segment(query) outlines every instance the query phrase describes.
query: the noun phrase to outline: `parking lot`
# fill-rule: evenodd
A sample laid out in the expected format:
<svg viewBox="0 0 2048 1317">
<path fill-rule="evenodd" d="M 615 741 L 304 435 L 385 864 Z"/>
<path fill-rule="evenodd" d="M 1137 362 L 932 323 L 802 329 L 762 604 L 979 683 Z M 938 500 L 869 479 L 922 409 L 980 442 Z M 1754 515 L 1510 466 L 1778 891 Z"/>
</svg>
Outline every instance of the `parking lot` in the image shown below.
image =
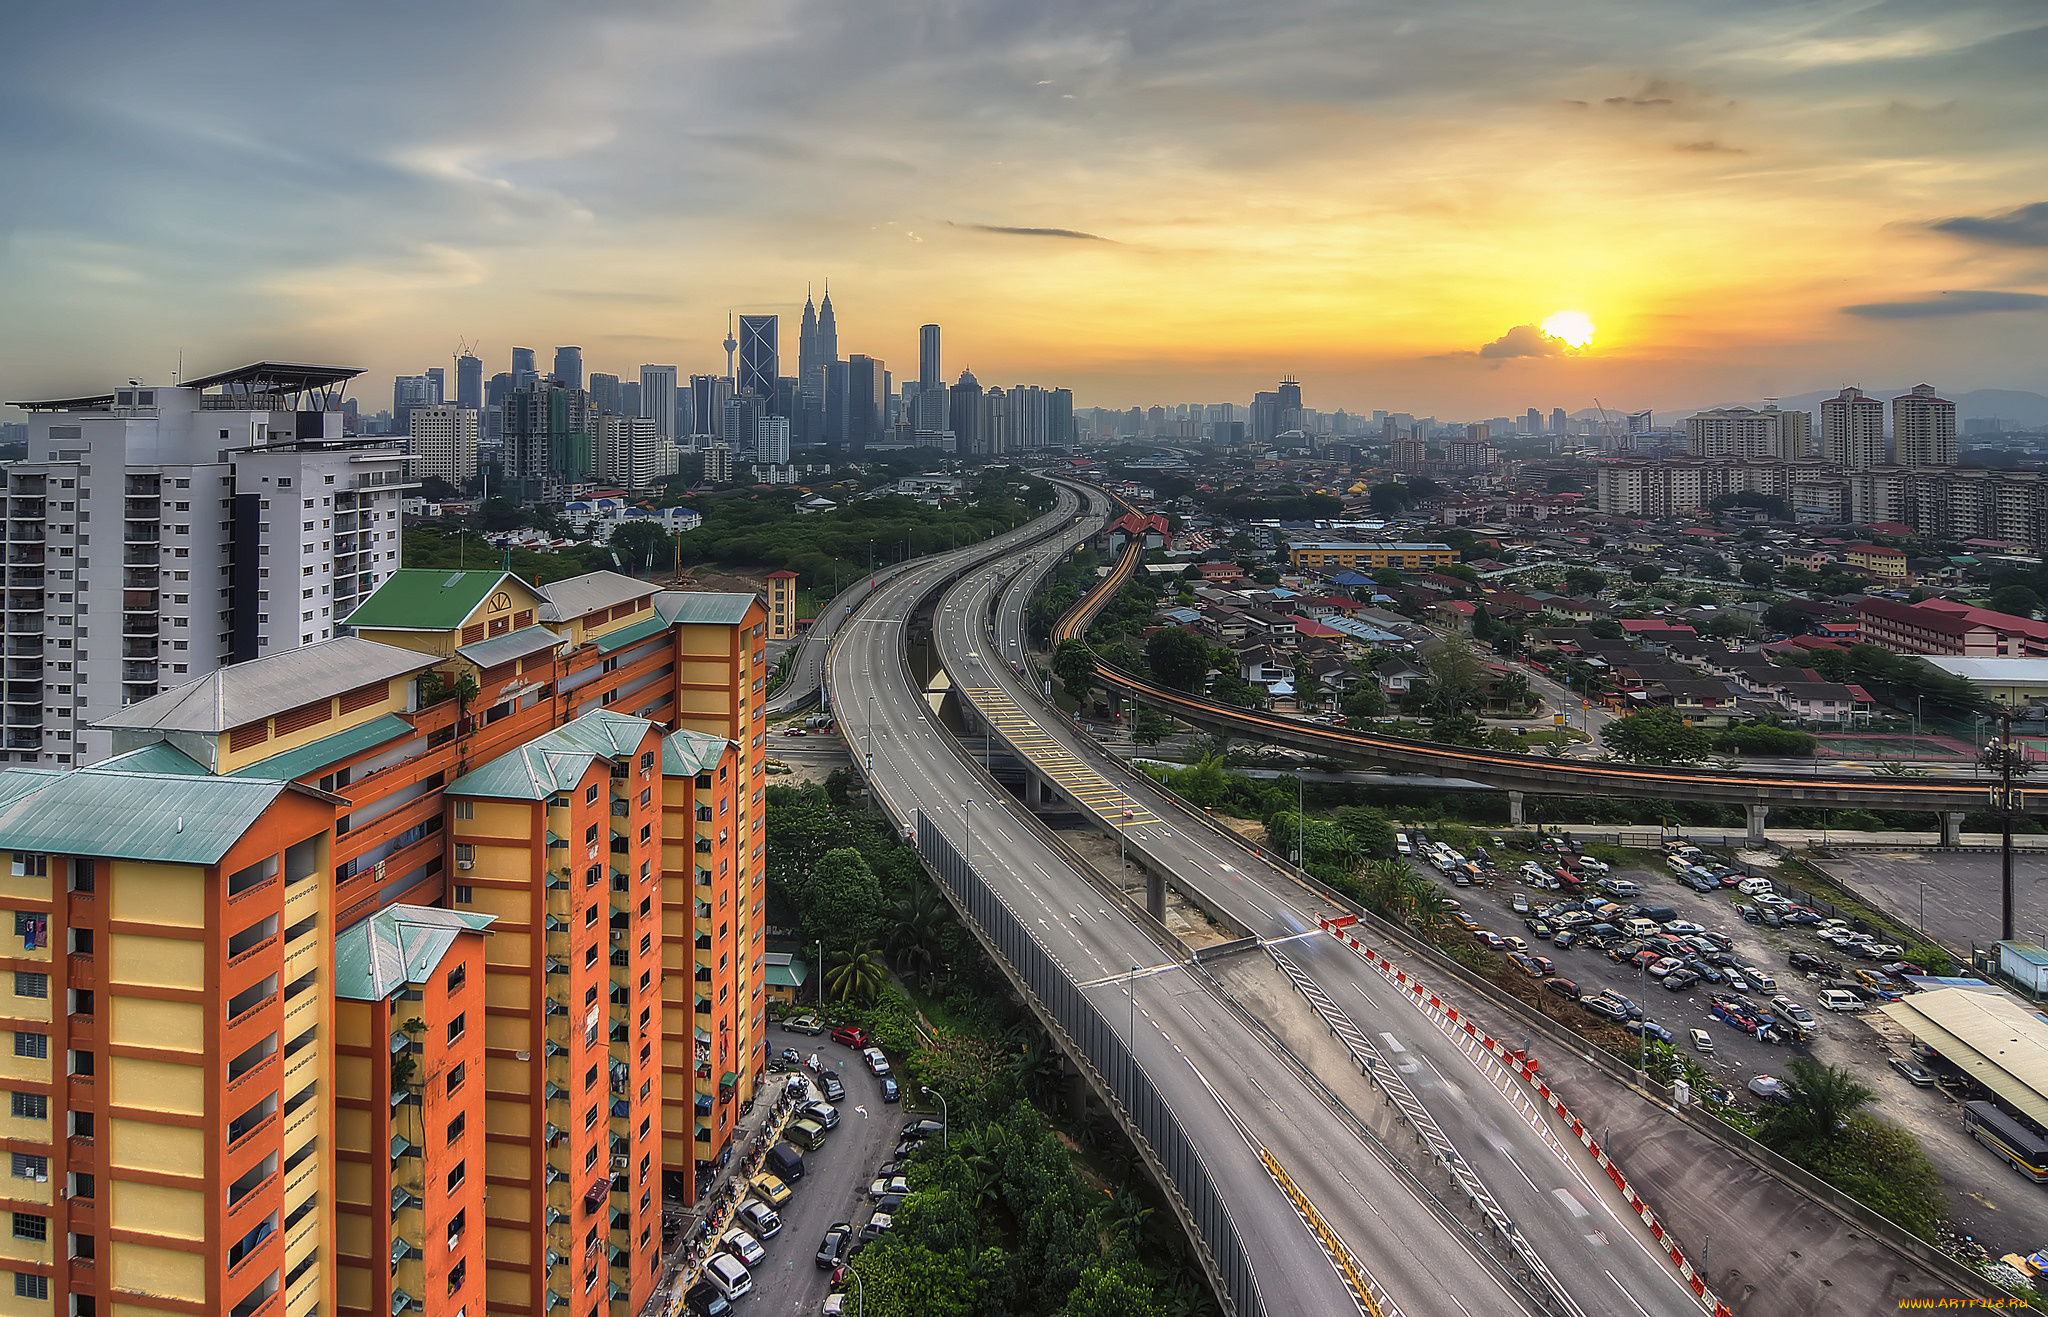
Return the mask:
<svg viewBox="0 0 2048 1317">
<path fill-rule="evenodd" d="M 1605 952 L 1580 944 L 1561 950 L 1534 937 L 1511 908 L 1518 893 L 1539 909 L 1560 899 L 1561 893 L 1530 888 L 1515 872 L 1527 856 L 1515 851 L 1511 864 L 1500 858 L 1492 887 L 1456 887 L 1428 864 L 1414 867 L 1440 885 L 1483 929 L 1528 940 L 1531 951 L 1555 961 L 1556 975 L 1573 981 L 1586 996 L 1607 988 L 1634 1001 L 1649 1019 L 1673 1031 L 1674 1045 L 1692 1056 L 1747 1106 L 1758 1105 L 1744 1088 L 1755 1075 L 1783 1076 L 1800 1050 L 1822 1063 L 1849 1069 L 1879 1094 L 1874 1110 L 1911 1129 L 1945 1177 L 1956 1231 L 1995 1245 L 1992 1252 L 2029 1251 L 2048 1243 L 2048 1191 L 2022 1179 L 1960 1129 L 1959 1095 L 1946 1089 L 1917 1087 L 1889 1065 L 1893 1057 L 1906 1055 L 1911 1039 L 1880 1013 L 1833 1013 L 1820 1008 L 1819 992 L 1831 982 L 1804 975 L 1788 963 L 1792 951 L 1816 954 L 1845 968 L 1869 966 L 1818 940 L 1810 927 L 1766 927 L 1745 922 L 1733 908 L 1747 899 L 1727 889 L 1705 894 L 1681 885 L 1660 860 L 1618 865 L 1613 876 L 1636 882 L 1642 891 L 1631 901 L 1672 907 L 1678 917 L 1728 937 L 1732 958 L 1773 975 L 1777 990 L 1739 994 L 1703 982 L 1671 994 L 1643 970 L 1614 963 Z M 1818 1030 L 1804 1043 L 1772 1045 L 1711 1019 L 1708 1006 L 1715 995 L 1745 998 L 1760 1005 L 1781 994 L 1800 1004 L 1816 1019 Z M 1706 1029 L 1715 1049 L 1711 1056 L 1699 1056 L 1686 1040 L 1692 1028 Z M 1745 870 L 1768 876 L 1768 857 L 1754 854 Z"/>
<path fill-rule="evenodd" d="M 793 1047 L 805 1061 L 815 1054 L 822 1073 L 835 1077 L 845 1087 L 845 1096 L 834 1103 L 840 1118 L 817 1150 L 803 1152 L 805 1175 L 791 1185 L 790 1198 L 777 1209 L 783 1229 L 762 1243 L 766 1257 L 751 1270 L 754 1290 L 735 1304 L 735 1312 L 771 1317 L 816 1317 L 830 1290 L 830 1272 L 816 1266 L 816 1253 L 827 1230 L 837 1222 L 849 1222 L 857 1232 L 872 1213 L 866 1192 L 877 1170 L 897 1143 L 903 1122 L 920 1113 L 883 1101 L 882 1085 L 864 1063 L 858 1050 L 834 1042 L 827 1036 L 809 1037 L 775 1027 L 769 1033 L 771 1052 Z M 811 1079 L 810 1095 L 822 1099 L 818 1081 Z"/>
</svg>

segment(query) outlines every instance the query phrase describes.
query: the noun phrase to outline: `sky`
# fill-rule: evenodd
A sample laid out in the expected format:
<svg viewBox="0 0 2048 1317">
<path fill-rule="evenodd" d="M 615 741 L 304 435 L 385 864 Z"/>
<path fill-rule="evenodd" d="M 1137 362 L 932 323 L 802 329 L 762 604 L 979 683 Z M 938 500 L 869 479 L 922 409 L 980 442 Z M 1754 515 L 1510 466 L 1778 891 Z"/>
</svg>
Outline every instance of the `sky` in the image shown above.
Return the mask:
<svg viewBox="0 0 2048 1317">
<path fill-rule="evenodd" d="M 1679 408 L 1921 378 L 1947 390 L 2048 387 L 2048 10 L 2036 0 L 1381 0 L 629 3 L 84 3 L 13 11 L 0 72 L 0 397 L 46 397 L 202 372 L 269 357 L 364 366 L 363 402 L 389 407 L 389 376 L 449 365 L 460 340 L 478 344 L 488 373 L 508 368 L 510 347 L 581 344 L 587 369 L 633 376 L 644 361 L 721 373 L 727 312 L 781 312 L 788 360 L 806 287 L 831 282 L 842 344 L 914 376 L 919 323 L 944 325 L 948 375 L 1072 387 L 1081 406 L 1236 401 L 1293 374 L 1309 405 L 1478 417 L 1536 407 Z M 1559 310 L 1583 311 L 1597 331 L 1582 350 L 1540 332 Z"/>
</svg>

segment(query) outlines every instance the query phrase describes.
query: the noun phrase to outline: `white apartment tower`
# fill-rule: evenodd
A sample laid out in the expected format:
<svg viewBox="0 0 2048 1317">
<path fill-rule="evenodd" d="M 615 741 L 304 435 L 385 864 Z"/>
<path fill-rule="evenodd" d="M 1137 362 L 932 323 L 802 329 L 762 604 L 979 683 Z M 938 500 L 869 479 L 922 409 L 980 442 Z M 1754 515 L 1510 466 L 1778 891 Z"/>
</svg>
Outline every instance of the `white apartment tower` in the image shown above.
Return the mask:
<svg viewBox="0 0 2048 1317">
<path fill-rule="evenodd" d="M 1854 470 L 1866 469 L 1887 464 L 1887 450 L 1884 431 L 1884 407 L 1880 400 L 1867 396 L 1859 388 L 1847 387 L 1838 396 L 1821 401 L 1821 456 L 1830 464 Z"/>
<path fill-rule="evenodd" d="M 1693 415 L 1685 420 L 1690 455 L 1697 457 L 1798 460 L 1807 456 L 1811 443 L 1811 415 L 1802 411 L 1786 412 L 1770 404 L 1760 410 L 1746 407 L 1719 408 Z"/>
<path fill-rule="evenodd" d="M 1957 462 L 1955 402 L 1937 396 L 1932 385 L 1922 384 L 1892 400 L 1893 431 L 1897 465 L 1909 467 L 1954 467 Z"/>
<path fill-rule="evenodd" d="M 111 754 L 110 734 L 90 725 L 115 710 L 238 661 L 335 637 L 339 619 L 400 565 L 400 503 L 409 484 L 403 440 L 343 436 L 342 392 L 359 370 L 284 363 L 259 364 L 177 385 L 126 384 L 105 394 L 14 403 L 31 414 L 27 458 L 7 468 L 5 657 L 7 697 L 0 723 L 0 762 L 82 767 Z"/>
<path fill-rule="evenodd" d="M 673 443 L 679 437 L 676 422 L 676 400 L 678 372 L 676 366 L 643 365 L 640 372 L 641 388 L 641 414 L 654 421 L 658 436 Z"/>
<path fill-rule="evenodd" d="M 761 417 L 755 421 L 755 459 L 757 463 L 778 466 L 787 465 L 790 460 L 790 420 L 785 417 Z"/>
<path fill-rule="evenodd" d="M 650 489 L 661 479 L 677 474 L 679 463 L 679 450 L 674 442 L 659 436 L 655 420 L 648 417 L 627 417 L 609 415 L 596 418 L 593 423 L 593 458 L 596 479 L 617 483 L 631 490 Z"/>
<path fill-rule="evenodd" d="M 414 407 L 410 416 L 410 451 L 413 461 L 413 475 L 420 477 L 434 476 L 458 484 L 478 475 L 479 410 L 449 404 Z"/>
</svg>

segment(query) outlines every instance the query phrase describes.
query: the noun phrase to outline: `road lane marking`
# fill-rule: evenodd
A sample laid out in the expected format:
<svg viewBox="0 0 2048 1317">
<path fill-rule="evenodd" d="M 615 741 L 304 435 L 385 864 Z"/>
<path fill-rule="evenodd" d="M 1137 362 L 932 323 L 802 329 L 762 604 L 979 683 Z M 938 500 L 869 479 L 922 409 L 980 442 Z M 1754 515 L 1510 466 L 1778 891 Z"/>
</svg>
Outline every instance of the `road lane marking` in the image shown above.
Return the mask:
<svg viewBox="0 0 2048 1317">
<path fill-rule="evenodd" d="M 1532 1191 L 1540 1193 L 1540 1189 L 1521 1166 L 1517 1160 L 1503 1143 L 1499 1149 L 1506 1158 L 1527 1183 Z"/>
<path fill-rule="evenodd" d="M 1367 994 L 1362 987 L 1354 981 L 1352 985 L 1357 992 L 1375 1009 L 1380 1009 L 1376 1001 Z M 1303 937 L 1311 936 L 1308 934 L 1296 935 Z"/>
<path fill-rule="evenodd" d="M 1633 1295 L 1614 1275 L 1611 1271 L 1603 1272 L 1622 1292 L 1629 1301 L 1643 1317 L 1651 1317 L 1648 1311 L 1637 1301 Z"/>
</svg>

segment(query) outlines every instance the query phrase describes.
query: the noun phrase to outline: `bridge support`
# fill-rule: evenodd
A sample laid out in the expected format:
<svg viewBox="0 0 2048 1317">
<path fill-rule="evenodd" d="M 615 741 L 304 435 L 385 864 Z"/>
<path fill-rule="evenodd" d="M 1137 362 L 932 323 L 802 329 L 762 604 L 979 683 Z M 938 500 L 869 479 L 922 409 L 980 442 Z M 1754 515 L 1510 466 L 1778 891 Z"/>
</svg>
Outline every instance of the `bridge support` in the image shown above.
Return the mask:
<svg viewBox="0 0 2048 1317">
<path fill-rule="evenodd" d="M 1525 821 L 1524 814 L 1525 794 L 1521 791 L 1511 790 L 1507 793 L 1509 808 L 1509 822 L 1511 826 L 1519 827 L 1524 825 Z"/>
<path fill-rule="evenodd" d="M 1751 804 L 1747 806 L 1748 840 L 1750 844 L 1760 846 L 1766 843 L 1767 839 L 1765 829 L 1769 806 L 1762 804 Z"/>
<path fill-rule="evenodd" d="M 1960 846 L 1962 826 L 1965 815 L 1964 811 L 1944 811 L 1941 816 L 1942 830 L 1942 845 L 1947 846 Z"/>
<path fill-rule="evenodd" d="M 1163 926 L 1166 919 L 1166 885 L 1163 873 L 1149 866 L 1144 869 L 1146 880 L 1146 911 Z"/>
</svg>

